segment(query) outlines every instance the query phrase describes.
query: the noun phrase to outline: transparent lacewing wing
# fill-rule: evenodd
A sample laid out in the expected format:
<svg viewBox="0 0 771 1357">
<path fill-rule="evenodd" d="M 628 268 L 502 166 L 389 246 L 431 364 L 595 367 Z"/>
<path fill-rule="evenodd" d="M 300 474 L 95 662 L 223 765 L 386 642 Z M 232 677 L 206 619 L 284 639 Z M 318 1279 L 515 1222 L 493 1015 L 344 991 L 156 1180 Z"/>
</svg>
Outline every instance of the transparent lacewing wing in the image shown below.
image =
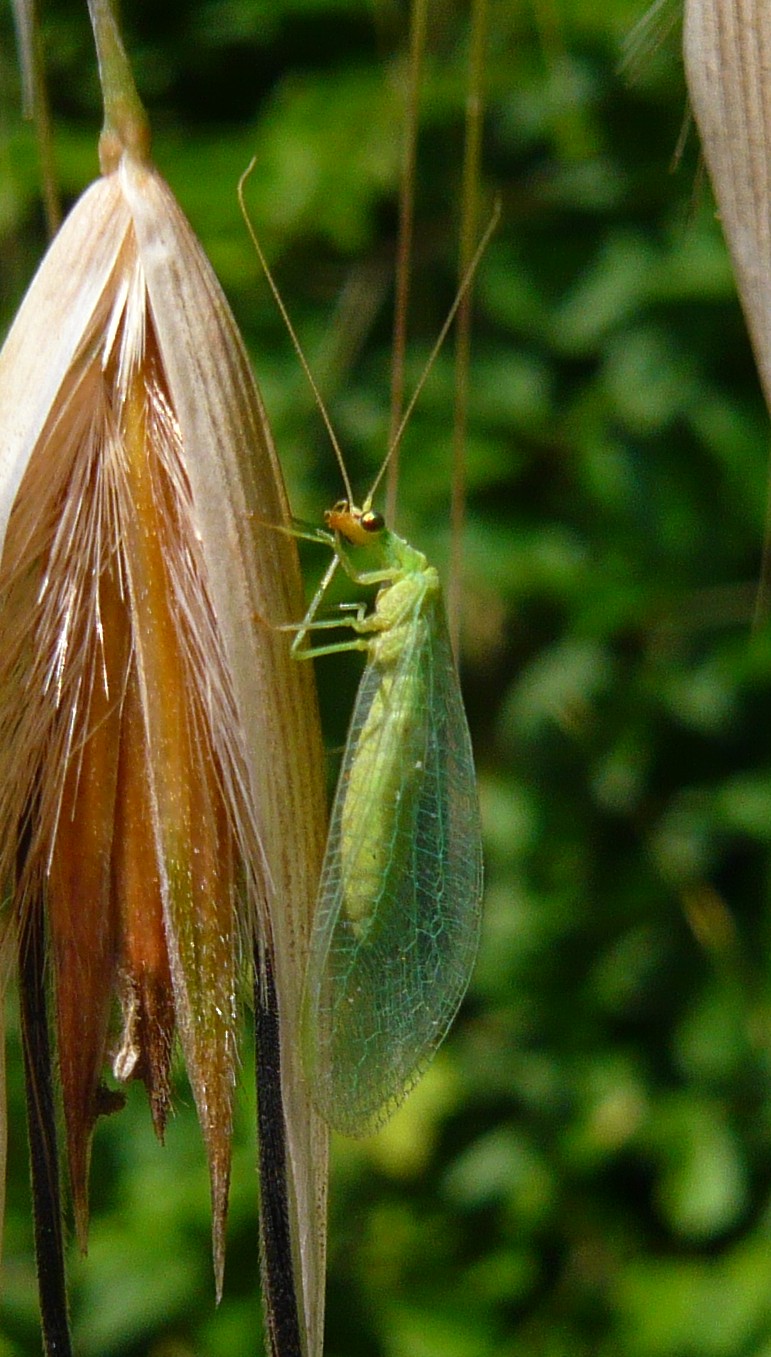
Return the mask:
<svg viewBox="0 0 771 1357">
<path fill-rule="evenodd" d="M 332 532 L 317 535 L 332 545 L 343 568 L 358 584 L 379 586 L 373 611 L 319 623 L 312 619 L 321 596 L 316 597 L 300 634 L 333 624 L 353 627 L 355 639 L 298 651 L 302 655 L 331 653 L 343 649 L 365 649 L 368 659 L 358 691 L 334 801 L 307 968 L 303 1012 L 304 1058 L 319 1109 L 332 1126 L 351 1137 L 369 1134 L 385 1121 L 415 1084 L 447 1032 L 468 985 L 478 946 L 482 884 L 481 828 L 471 742 L 449 638 L 438 576 L 422 554 L 385 528 L 379 515 L 343 503 L 325 517 Z M 368 570 L 357 569 L 356 549 L 366 543 Z"/>
</svg>

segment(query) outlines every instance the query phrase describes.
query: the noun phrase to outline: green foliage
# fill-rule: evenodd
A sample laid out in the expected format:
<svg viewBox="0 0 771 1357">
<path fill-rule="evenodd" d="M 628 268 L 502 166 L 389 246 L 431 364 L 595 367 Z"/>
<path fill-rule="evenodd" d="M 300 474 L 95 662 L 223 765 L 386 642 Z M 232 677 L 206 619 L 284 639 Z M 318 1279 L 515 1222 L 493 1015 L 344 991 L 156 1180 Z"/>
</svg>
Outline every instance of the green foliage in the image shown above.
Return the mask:
<svg viewBox="0 0 771 1357">
<path fill-rule="evenodd" d="M 768 889 L 771 800 L 768 627 L 750 632 L 766 514 L 767 423 L 726 256 L 692 135 L 675 173 L 670 172 L 686 102 L 676 34 L 622 76 L 621 51 L 644 0 L 526 5 L 491 4 L 483 204 L 500 194 L 504 216 L 478 277 L 472 362 L 463 680 L 480 773 L 489 881 L 482 954 L 463 1014 L 445 1050 L 397 1119 L 371 1142 L 337 1142 L 330 1217 L 329 1357 L 757 1357 L 771 1352 L 771 935 Z M 235 182 L 255 153 L 249 207 L 340 433 L 355 486 L 367 488 L 387 441 L 391 287 L 405 26 L 398 6 L 324 0 L 180 0 L 164 6 L 124 6 L 128 43 L 156 133 L 156 157 L 215 262 L 249 341 L 297 514 L 313 520 L 340 492 L 333 458 L 237 212 Z M 216 1357 L 254 1351 L 259 1341 L 253 1121 L 245 1059 L 225 1299 L 215 1314 L 207 1263 L 208 1207 L 202 1151 L 185 1090 L 164 1151 L 154 1145 L 140 1094 L 96 1136 L 90 1257 L 72 1262 L 74 1323 L 80 1357 Z M 414 381 L 454 295 L 467 8 L 434 0 L 423 104 L 409 378 Z M 9 17 L 0 27 L 0 319 L 7 324 L 43 247 L 33 139 L 18 117 Z M 61 182 L 71 199 L 96 171 L 97 85 L 83 5 L 50 0 L 44 14 Z M 446 561 L 453 378 L 449 348 L 433 373 L 404 442 L 400 527 L 434 559 Z M 0 1314 L 0 1357 L 38 1352 L 18 1045 L 13 1045 L 10 1210 Z M 319 664 L 332 746 L 343 737 L 355 672 Z"/>
</svg>

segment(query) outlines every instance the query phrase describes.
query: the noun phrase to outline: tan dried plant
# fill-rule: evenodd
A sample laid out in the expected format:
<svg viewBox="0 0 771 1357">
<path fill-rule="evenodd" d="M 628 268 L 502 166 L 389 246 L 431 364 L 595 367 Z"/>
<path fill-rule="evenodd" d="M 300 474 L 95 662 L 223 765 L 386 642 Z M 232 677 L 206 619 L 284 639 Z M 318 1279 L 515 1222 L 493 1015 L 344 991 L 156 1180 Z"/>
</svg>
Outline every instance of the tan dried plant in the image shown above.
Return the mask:
<svg viewBox="0 0 771 1357">
<path fill-rule="evenodd" d="M 685 0 L 684 27 L 685 66 L 690 99 L 729 250 L 733 260 L 739 293 L 750 332 L 766 401 L 771 410 L 771 10 L 765 0 Z"/>
<path fill-rule="evenodd" d="M 685 0 L 684 27 L 685 68 L 690 99 L 729 251 L 733 262 L 739 295 L 751 339 L 767 409 L 771 412 L 771 11 L 765 0 Z M 765 626 L 771 615 L 771 498 L 769 494 L 765 536 L 755 608 L 755 627 Z"/>
<path fill-rule="evenodd" d="M 301 1306 L 307 1351 L 321 1350 L 327 1136 L 305 1093 L 296 1038 L 302 971 L 323 839 L 322 753 L 311 673 L 291 659 L 287 638 L 259 620 L 293 621 L 303 613 L 301 584 L 293 539 L 264 525 L 287 523 L 287 503 L 266 419 L 236 326 L 213 272 L 169 189 L 150 164 L 148 140 L 110 13 L 93 5 L 108 118 L 100 146 L 102 176 L 77 203 L 42 262 L 0 354 L 0 875 L 10 897 L 2 915 L 4 971 L 9 972 L 31 912 L 42 902 L 47 922 L 68 1165 L 78 1238 L 86 1246 L 89 1148 L 96 1118 L 116 1101 L 104 1079 L 145 1081 L 156 1131 L 162 1136 L 170 1102 L 170 1063 L 176 1037 L 183 1051 L 210 1167 L 216 1288 L 221 1289 L 242 977 L 256 940 L 270 960 L 278 997 L 292 1242 L 304 1300 Z"/>
</svg>

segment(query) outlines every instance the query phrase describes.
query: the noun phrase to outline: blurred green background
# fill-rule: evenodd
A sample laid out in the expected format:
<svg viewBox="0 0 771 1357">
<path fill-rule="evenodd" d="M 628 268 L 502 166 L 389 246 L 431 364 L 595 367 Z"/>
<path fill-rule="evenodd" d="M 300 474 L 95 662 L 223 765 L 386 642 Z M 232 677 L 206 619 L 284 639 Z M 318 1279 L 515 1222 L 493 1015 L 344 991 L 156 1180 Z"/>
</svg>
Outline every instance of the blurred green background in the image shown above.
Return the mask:
<svg viewBox="0 0 771 1357">
<path fill-rule="evenodd" d="M 771 1357 L 771 752 L 769 627 L 751 628 L 767 501 L 767 419 L 694 131 L 675 160 L 686 108 L 675 5 L 626 70 L 623 49 L 646 0 L 491 0 L 482 210 L 499 194 L 504 216 L 479 273 L 474 323 L 465 553 L 463 683 L 478 762 L 486 839 L 487 895 L 481 958 L 458 1024 L 423 1083 L 379 1138 L 333 1146 L 327 1354 L 339 1357 Z M 250 207 L 361 490 L 371 481 L 387 441 L 393 265 L 407 11 L 392 0 L 124 0 L 126 35 L 155 132 L 156 158 L 209 252 L 244 330 L 268 407 L 296 513 L 314 521 L 341 490 L 332 454 L 239 217 L 235 183 L 254 153 Z M 261 1350 L 250 1050 L 245 1040 L 225 1296 L 214 1310 L 204 1153 L 184 1083 L 164 1151 L 155 1144 L 141 1090 L 95 1137 L 90 1257 L 71 1259 L 73 1325 L 79 1357 L 227 1357 Z M 469 7 L 433 0 L 418 160 L 415 297 L 410 322 L 409 376 L 414 382 L 454 295 Z M 0 326 L 4 333 L 45 245 L 34 141 L 21 118 L 11 15 L 0 9 Z M 97 172 L 98 89 L 85 3 L 40 0 L 61 183 L 70 202 Z M 404 439 L 399 527 L 445 567 L 454 361 L 446 347 Z M 0 1357 L 39 1353 L 18 1040 L 12 1036 L 9 1208 L 0 1300 Z M 318 666 L 329 746 L 340 744 L 358 675 L 353 664 Z M 323 563 L 308 554 L 309 583 Z"/>
</svg>

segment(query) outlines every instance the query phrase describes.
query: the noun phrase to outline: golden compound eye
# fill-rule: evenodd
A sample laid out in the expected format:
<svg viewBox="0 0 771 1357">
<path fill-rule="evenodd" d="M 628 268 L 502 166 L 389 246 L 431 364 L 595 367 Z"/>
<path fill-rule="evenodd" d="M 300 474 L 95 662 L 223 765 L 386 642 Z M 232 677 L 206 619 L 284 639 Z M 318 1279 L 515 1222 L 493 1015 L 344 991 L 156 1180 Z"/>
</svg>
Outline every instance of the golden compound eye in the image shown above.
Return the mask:
<svg viewBox="0 0 771 1357">
<path fill-rule="evenodd" d="M 361 527 L 368 533 L 376 534 L 382 531 L 386 525 L 383 517 L 380 513 L 370 510 L 361 514 L 360 521 Z"/>
</svg>

